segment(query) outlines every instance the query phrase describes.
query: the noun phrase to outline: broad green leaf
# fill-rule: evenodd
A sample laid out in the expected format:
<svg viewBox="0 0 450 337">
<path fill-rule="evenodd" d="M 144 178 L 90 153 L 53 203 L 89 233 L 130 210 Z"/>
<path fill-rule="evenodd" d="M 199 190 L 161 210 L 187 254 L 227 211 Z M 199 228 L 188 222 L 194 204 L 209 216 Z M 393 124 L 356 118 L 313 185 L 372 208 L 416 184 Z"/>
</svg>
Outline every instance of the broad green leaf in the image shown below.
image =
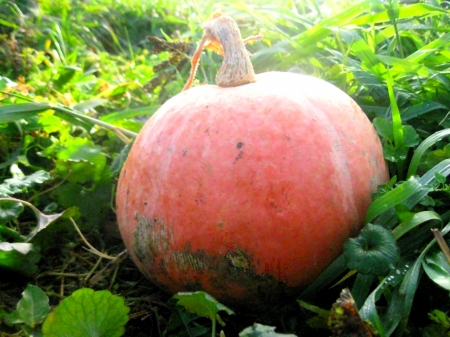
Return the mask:
<svg viewBox="0 0 450 337">
<path fill-rule="evenodd" d="M 36 263 L 40 260 L 41 256 L 37 248 L 33 245 L 29 243 L 18 243 L 0 242 L 0 269 L 5 269 L 17 272 L 24 275 L 29 276 L 38 270 Z"/>
<path fill-rule="evenodd" d="M 277 336 L 284 337 L 296 337 L 296 335 L 290 334 L 280 334 L 275 332 L 276 327 L 267 326 L 260 324 L 256 323 L 252 326 L 248 327 L 239 333 L 239 337 L 279 337 Z"/>
<path fill-rule="evenodd" d="M 422 262 L 422 266 L 424 270 L 430 279 L 437 284 L 447 290 L 450 290 L 450 266 L 444 255 L 441 251 L 437 251 L 432 254 L 428 254 Z"/>
<path fill-rule="evenodd" d="M 72 182 L 85 183 L 91 181 L 98 181 L 101 177 L 104 171 L 106 163 L 106 157 L 101 147 L 95 144 L 91 141 L 84 138 L 78 137 L 68 139 L 62 143 L 56 146 L 51 150 L 55 151 L 58 158 L 56 165 L 57 170 L 63 175 L 68 175 L 68 181 Z"/>
<path fill-rule="evenodd" d="M 426 158 L 423 163 L 424 166 L 430 168 L 447 159 L 450 159 L 450 144 L 446 144 L 442 149 L 438 149 L 430 152 L 426 155 Z"/>
<path fill-rule="evenodd" d="M 349 269 L 355 269 L 362 274 L 381 275 L 386 275 L 394 268 L 399 259 L 399 251 L 391 231 L 378 225 L 374 225 L 369 223 L 362 229 L 357 238 L 352 238 L 347 241 L 344 246 L 344 255 L 347 261 L 347 265 Z"/>
<path fill-rule="evenodd" d="M 230 315 L 235 313 L 230 309 L 222 304 L 210 295 L 203 291 L 199 291 L 195 292 L 180 292 L 172 297 L 178 300 L 176 305 L 181 305 L 189 312 L 194 313 L 201 317 L 209 317 L 211 321 L 218 321 L 221 325 L 225 325 L 224 324 L 219 315 L 219 311 L 224 311 Z"/>
<path fill-rule="evenodd" d="M 407 158 L 408 152 L 408 148 L 404 146 L 400 148 L 396 147 L 393 143 L 388 143 L 383 146 L 383 153 L 384 157 L 387 161 L 394 162 L 398 162 L 403 161 Z"/>
<path fill-rule="evenodd" d="M 33 285 L 28 285 L 24 292 L 22 294 L 22 299 L 18 303 L 16 310 L 14 312 L 7 316 L 6 321 L 11 324 L 19 323 L 23 323 L 33 328 L 38 324 L 42 323 L 47 315 L 50 309 L 49 304 L 49 299 L 47 295 L 38 287 Z"/>
<path fill-rule="evenodd" d="M 377 117 L 373 119 L 373 124 L 376 130 L 379 135 L 380 136 L 387 139 L 391 141 L 393 141 L 394 138 L 392 126 L 392 123 L 385 118 L 379 117 Z"/>
<path fill-rule="evenodd" d="M 16 218 L 23 212 L 24 208 L 22 204 L 14 201 L 8 200 L 0 200 L 0 221 L 4 222 L 9 221 Z"/>
<path fill-rule="evenodd" d="M 112 294 L 108 290 L 96 291 L 87 288 L 83 288 L 76 291 L 70 296 L 63 300 L 55 310 L 46 317 L 42 329 L 44 337 L 117 337 L 122 336 L 125 331 L 124 325 L 129 321 L 128 315 L 129 309 L 125 304 L 123 298 Z"/>
<path fill-rule="evenodd" d="M 39 170 L 29 175 L 19 174 L 13 174 L 13 178 L 5 179 L 3 184 L 5 184 L 12 190 L 16 191 L 20 191 L 26 188 L 30 188 L 36 184 L 40 184 L 50 179 L 50 175 L 47 171 Z"/>
</svg>

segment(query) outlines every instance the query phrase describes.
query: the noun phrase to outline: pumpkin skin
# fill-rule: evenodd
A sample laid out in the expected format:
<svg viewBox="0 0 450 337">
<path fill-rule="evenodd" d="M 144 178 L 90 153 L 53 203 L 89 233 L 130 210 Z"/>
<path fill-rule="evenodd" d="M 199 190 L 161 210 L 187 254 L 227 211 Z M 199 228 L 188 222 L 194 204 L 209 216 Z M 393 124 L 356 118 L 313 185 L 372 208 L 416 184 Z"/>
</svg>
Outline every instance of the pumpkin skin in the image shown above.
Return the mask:
<svg viewBox="0 0 450 337">
<path fill-rule="evenodd" d="M 147 121 L 133 145 L 119 178 L 117 193 L 117 214 L 120 231 L 131 258 L 143 274 L 161 288 L 170 292 L 204 290 L 224 303 L 236 306 L 255 307 L 283 300 L 294 295 L 311 283 L 342 252 L 345 241 L 361 229 L 372 194 L 380 184 L 389 180 L 379 138 L 367 117 L 349 96 L 331 84 L 313 77 L 291 73 L 269 72 L 256 76 L 256 82 L 236 87 L 224 88 L 214 85 L 198 86 L 177 95 L 168 101 Z"/>
</svg>

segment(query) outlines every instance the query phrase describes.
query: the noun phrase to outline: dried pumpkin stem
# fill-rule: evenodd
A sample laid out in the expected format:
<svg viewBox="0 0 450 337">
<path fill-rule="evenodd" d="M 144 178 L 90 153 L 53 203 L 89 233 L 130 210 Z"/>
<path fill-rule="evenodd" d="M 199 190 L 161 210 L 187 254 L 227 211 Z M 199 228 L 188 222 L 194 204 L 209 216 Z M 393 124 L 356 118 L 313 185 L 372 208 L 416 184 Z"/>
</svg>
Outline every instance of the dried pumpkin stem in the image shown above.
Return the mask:
<svg viewBox="0 0 450 337">
<path fill-rule="evenodd" d="M 222 64 L 216 75 L 216 85 L 223 87 L 232 87 L 247 84 L 255 81 L 253 67 L 250 60 L 249 54 L 245 47 L 245 43 L 261 39 L 260 35 L 251 36 L 243 40 L 241 36 L 240 31 L 236 23 L 231 17 L 223 15 L 219 13 L 215 13 L 210 20 L 203 25 L 204 33 L 203 37 L 192 58 L 192 66 L 190 76 L 183 90 L 189 89 L 193 82 L 198 65 L 199 60 L 203 49 L 210 49 L 224 56 Z"/>
</svg>

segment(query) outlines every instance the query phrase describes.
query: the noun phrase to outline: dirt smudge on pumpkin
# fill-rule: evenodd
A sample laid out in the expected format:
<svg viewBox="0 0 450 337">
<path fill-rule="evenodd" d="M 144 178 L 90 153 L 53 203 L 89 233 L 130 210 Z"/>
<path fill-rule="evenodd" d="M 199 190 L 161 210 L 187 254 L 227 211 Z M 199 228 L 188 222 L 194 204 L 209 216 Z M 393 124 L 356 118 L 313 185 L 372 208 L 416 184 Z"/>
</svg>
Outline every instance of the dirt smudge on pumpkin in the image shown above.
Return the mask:
<svg viewBox="0 0 450 337">
<path fill-rule="evenodd" d="M 144 270 L 141 270 L 155 285 L 168 292 L 206 290 L 219 300 L 237 307 L 243 305 L 248 308 L 250 304 L 255 306 L 254 310 L 264 310 L 266 305 L 268 306 L 295 298 L 301 289 L 287 287 L 285 283 L 277 280 L 275 276 L 268 274 L 256 274 L 254 265 L 255 261 L 241 249 L 230 249 L 214 256 L 202 250 L 194 250 L 188 245 L 181 251 L 172 250 L 171 244 L 174 240 L 172 225 L 163 218 L 150 218 L 136 214 L 135 219 L 139 222 L 134 232 L 134 238 L 132 248 L 136 256 L 141 263 Z M 234 292 L 238 288 L 241 293 L 238 298 L 234 298 Z"/>
<path fill-rule="evenodd" d="M 134 232 L 133 249 L 140 262 L 145 265 L 154 264 L 158 258 L 162 256 L 162 265 L 173 265 L 179 267 L 180 270 L 187 270 L 191 268 L 196 271 L 202 270 L 206 269 L 206 265 L 200 260 L 196 258 L 191 254 L 182 252 L 170 251 L 170 244 L 173 240 L 173 235 L 172 226 L 166 224 L 165 218 L 156 218 L 150 219 L 144 216 L 137 214 L 136 217 L 138 224 Z"/>
</svg>

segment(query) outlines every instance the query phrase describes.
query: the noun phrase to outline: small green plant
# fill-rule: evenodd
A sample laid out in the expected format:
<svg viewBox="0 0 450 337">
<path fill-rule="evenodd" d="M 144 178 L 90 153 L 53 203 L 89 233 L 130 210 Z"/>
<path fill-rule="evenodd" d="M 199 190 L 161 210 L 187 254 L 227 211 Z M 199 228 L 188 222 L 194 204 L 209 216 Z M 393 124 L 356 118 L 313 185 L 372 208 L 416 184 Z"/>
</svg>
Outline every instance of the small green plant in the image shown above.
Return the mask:
<svg viewBox="0 0 450 337">
<path fill-rule="evenodd" d="M 228 315 L 235 314 L 232 310 L 227 307 L 219 302 L 210 295 L 202 291 L 195 292 L 182 292 L 177 294 L 172 297 L 177 300 L 177 305 L 184 307 L 186 311 L 187 311 L 200 317 L 208 317 L 211 321 L 212 325 L 211 334 L 212 337 L 216 336 L 217 321 L 220 325 L 224 326 L 225 324 L 219 315 L 219 311 L 225 311 Z"/>
<path fill-rule="evenodd" d="M 16 310 L 5 317 L 6 323 L 10 325 L 15 324 L 20 324 L 25 332 L 32 336 L 39 336 L 41 332 L 41 325 L 50 310 L 49 300 L 46 294 L 38 287 L 29 284 L 22 294 L 22 299 L 18 302 Z"/>
<path fill-rule="evenodd" d="M 125 325 L 129 319 L 128 315 L 129 309 L 124 303 L 123 298 L 112 294 L 108 291 L 96 291 L 89 289 L 80 289 L 76 291 L 70 296 L 63 300 L 53 312 L 50 312 L 49 299 L 45 293 L 38 287 L 29 284 L 23 293 L 15 311 L 5 317 L 5 320 L 8 325 L 19 324 L 26 333 L 31 336 L 56 337 L 68 336 L 69 335 L 75 337 L 101 336 L 108 337 L 119 337 L 123 335 Z"/>
</svg>

